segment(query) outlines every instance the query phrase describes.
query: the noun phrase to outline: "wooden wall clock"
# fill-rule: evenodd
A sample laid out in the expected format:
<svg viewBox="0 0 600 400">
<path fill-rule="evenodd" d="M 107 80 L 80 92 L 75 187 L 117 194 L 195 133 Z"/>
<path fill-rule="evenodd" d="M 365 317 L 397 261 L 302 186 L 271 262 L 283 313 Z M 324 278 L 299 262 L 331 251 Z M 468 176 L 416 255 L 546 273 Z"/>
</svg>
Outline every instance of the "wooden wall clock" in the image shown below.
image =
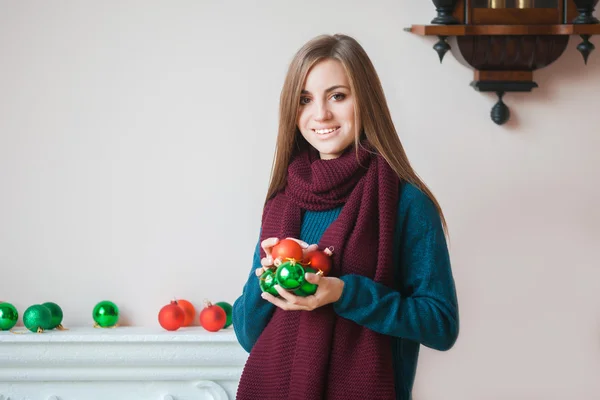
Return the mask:
<svg viewBox="0 0 600 400">
<path fill-rule="evenodd" d="M 497 124 L 503 124 L 510 118 L 510 111 L 503 101 L 503 97 L 506 92 L 528 92 L 538 86 L 533 80 L 533 72 L 550 64 L 559 58 L 566 48 L 571 35 L 579 35 L 583 40 L 577 47 L 586 64 L 590 53 L 594 50 L 594 46 L 589 40 L 592 34 L 600 34 L 599 20 L 592 15 L 599 0 L 433 0 L 437 13 L 430 25 L 413 25 L 405 30 L 419 35 L 436 36 L 440 39 L 433 47 L 441 63 L 447 51 L 451 49 L 448 38 L 453 38 L 453 52 L 458 60 L 474 69 L 474 78 L 471 84 L 477 91 L 494 92 L 498 95 L 498 101 L 491 110 L 491 119 Z"/>
</svg>

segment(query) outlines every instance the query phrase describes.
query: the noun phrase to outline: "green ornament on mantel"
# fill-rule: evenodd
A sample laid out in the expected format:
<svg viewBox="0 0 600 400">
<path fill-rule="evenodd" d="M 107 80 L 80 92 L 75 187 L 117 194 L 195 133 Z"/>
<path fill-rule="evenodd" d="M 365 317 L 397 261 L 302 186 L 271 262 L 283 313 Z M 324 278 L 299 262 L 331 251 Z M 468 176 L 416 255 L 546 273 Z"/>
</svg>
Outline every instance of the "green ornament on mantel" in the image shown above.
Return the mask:
<svg viewBox="0 0 600 400">
<path fill-rule="evenodd" d="M 45 329 L 49 329 L 51 325 L 52 317 L 50 310 L 46 307 L 42 305 L 37 304 L 31 306 L 27 308 L 23 315 L 23 323 L 27 329 L 33 332 L 42 333 Z"/>
<path fill-rule="evenodd" d="M 9 303 L 4 302 L 0 304 L 0 331 L 5 330 L 9 330 L 13 328 L 16 324 L 18 320 L 18 314 L 17 310 L 13 305 Z"/>
<path fill-rule="evenodd" d="M 101 301 L 94 307 L 93 312 L 93 318 L 95 322 L 94 327 L 100 327 L 105 328 L 112 327 L 116 327 L 119 317 L 119 310 L 116 304 L 110 301 Z"/>
<path fill-rule="evenodd" d="M 63 312 L 60 306 L 55 303 L 51 302 L 47 302 L 42 304 L 42 305 L 46 307 L 50 310 L 51 314 L 51 321 L 49 329 L 54 329 L 56 328 L 60 330 L 64 330 L 61 324 L 63 317 Z"/>
<path fill-rule="evenodd" d="M 218 302 L 214 305 L 221 307 L 225 312 L 227 317 L 226 322 L 223 328 L 224 329 L 228 327 L 232 324 L 232 305 L 226 302 Z"/>
</svg>

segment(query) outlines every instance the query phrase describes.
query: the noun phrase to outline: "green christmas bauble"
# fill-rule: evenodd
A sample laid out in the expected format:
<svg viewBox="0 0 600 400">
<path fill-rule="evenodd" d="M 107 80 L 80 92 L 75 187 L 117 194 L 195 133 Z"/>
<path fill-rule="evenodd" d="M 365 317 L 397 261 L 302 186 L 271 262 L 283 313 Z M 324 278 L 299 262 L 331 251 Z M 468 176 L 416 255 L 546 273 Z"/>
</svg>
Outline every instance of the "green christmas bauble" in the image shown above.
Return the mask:
<svg viewBox="0 0 600 400">
<path fill-rule="evenodd" d="M 302 278 L 301 285 L 293 292 L 298 296 L 305 297 L 311 295 L 315 293 L 318 287 L 318 285 L 308 282 L 303 275 Z M 314 269 L 309 267 L 305 267 L 305 272 L 315 273 L 318 272 Z"/>
<path fill-rule="evenodd" d="M 298 263 L 293 261 L 288 261 L 281 264 L 277 269 L 275 275 L 277 283 L 283 288 L 289 290 L 294 290 L 300 287 L 302 282 L 304 279 L 304 270 L 302 266 Z"/>
<path fill-rule="evenodd" d="M 220 307 L 225 311 L 226 315 L 226 322 L 223 328 L 223 329 L 229 327 L 232 323 L 232 305 L 226 302 L 217 302 L 215 305 Z"/>
<path fill-rule="evenodd" d="M 96 323 L 101 327 L 111 327 L 117 324 L 119 317 L 119 310 L 116 304 L 110 301 L 101 301 L 94 307 L 93 312 L 93 318 Z"/>
<path fill-rule="evenodd" d="M 33 305 L 26 309 L 23 315 L 23 322 L 26 328 L 33 332 L 40 332 L 49 328 L 51 324 L 52 319 L 52 315 L 49 309 L 42 305 L 36 304 L 38 305 Z"/>
<path fill-rule="evenodd" d="M 262 291 L 266 292 L 278 297 L 280 295 L 274 287 L 275 283 L 276 285 L 275 275 L 272 270 L 267 270 L 260 275 L 259 280 L 259 285 Z"/>
<path fill-rule="evenodd" d="M 9 330 L 13 328 L 16 324 L 18 320 L 18 313 L 16 308 L 12 304 L 4 302 L 5 303 L 0 303 L 0 331 L 5 330 Z"/>
<path fill-rule="evenodd" d="M 62 321 L 63 317 L 63 312 L 61 308 L 55 303 L 51 302 L 48 302 L 41 304 L 46 307 L 50 310 L 51 314 L 51 321 L 50 325 L 48 329 L 54 329 L 60 325 Z"/>
</svg>

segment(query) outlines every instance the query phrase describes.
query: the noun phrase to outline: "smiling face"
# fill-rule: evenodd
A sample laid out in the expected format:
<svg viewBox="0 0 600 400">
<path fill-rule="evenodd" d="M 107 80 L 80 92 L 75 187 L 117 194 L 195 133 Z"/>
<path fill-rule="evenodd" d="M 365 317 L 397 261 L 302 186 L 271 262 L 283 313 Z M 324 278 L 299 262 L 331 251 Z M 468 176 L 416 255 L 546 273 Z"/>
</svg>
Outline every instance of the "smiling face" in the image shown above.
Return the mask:
<svg viewBox="0 0 600 400">
<path fill-rule="evenodd" d="M 297 125 L 302 135 L 319 153 L 321 159 L 333 159 L 338 157 L 354 142 L 356 126 L 355 118 L 354 95 L 351 90 L 348 78 L 341 63 L 334 59 L 326 59 L 314 65 L 307 75 L 301 95 L 297 121 Z"/>
</svg>

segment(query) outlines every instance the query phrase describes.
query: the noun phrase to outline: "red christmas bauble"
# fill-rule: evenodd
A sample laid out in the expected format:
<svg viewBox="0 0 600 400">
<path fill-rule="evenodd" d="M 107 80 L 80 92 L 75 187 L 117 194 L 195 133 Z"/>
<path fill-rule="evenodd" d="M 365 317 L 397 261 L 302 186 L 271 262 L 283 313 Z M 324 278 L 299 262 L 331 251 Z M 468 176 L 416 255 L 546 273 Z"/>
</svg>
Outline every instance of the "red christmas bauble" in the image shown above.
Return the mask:
<svg viewBox="0 0 600 400">
<path fill-rule="evenodd" d="M 295 241 L 291 239 L 284 239 L 279 242 L 272 248 L 271 253 L 273 260 L 278 258 L 283 261 L 289 258 L 299 261 L 302 260 L 303 254 L 302 247 Z"/>
<path fill-rule="evenodd" d="M 327 276 L 331 270 L 332 265 L 332 261 L 330 256 L 323 251 L 319 250 L 316 250 L 306 254 L 302 264 L 307 265 L 313 268 L 313 269 L 322 271 L 323 275 Z"/>
<path fill-rule="evenodd" d="M 159 324 L 165 329 L 170 331 L 174 331 L 178 329 L 184 324 L 185 314 L 182 308 L 178 305 L 176 301 L 171 301 L 171 303 L 161 308 L 158 315 Z"/>
<path fill-rule="evenodd" d="M 201 326 L 205 329 L 211 332 L 215 332 L 218 331 L 224 327 L 227 321 L 227 316 L 225 311 L 220 307 L 207 302 L 205 308 L 200 312 L 199 321 Z"/>
<path fill-rule="evenodd" d="M 184 312 L 184 321 L 182 325 L 183 326 L 185 327 L 190 326 L 195 319 L 196 312 L 195 308 L 192 303 L 186 300 L 180 299 L 177 302 L 178 306 L 182 308 Z"/>
</svg>

